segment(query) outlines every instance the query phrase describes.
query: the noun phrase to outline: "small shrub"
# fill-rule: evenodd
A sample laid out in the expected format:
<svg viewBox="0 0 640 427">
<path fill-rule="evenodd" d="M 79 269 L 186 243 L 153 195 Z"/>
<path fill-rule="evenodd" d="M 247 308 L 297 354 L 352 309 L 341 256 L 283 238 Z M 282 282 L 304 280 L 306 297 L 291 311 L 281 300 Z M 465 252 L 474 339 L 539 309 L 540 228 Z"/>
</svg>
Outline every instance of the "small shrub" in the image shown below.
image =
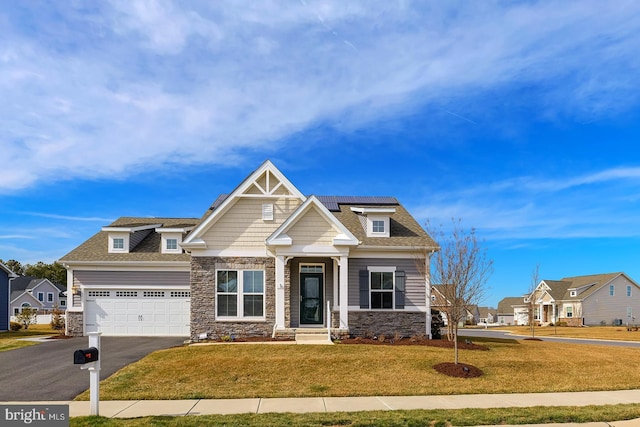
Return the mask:
<svg viewBox="0 0 640 427">
<path fill-rule="evenodd" d="M 569 324 L 565 321 L 560 321 L 559 323 L 558 321 L 558 326 L 561 327 L 567 327 L 568 325 Z"/>
<path fill-rule="evenodd" d="M 10 322 L 10 330 L 13 331 L 19 331 L 21 328 L 22 330 L 22 324 L 21 324 L 17 322 L 12 322 L 14 321 Z"/>
<path fill-rule="evenodd" d="M 603 319 L 600 323 L 601 326 L 606 326 L 606 321 L 604 320 Z"/>
<path fill-rule="evenodd" d="M 379 341 L 381 342 L 385 342 L 386 340 L 386 336 L 384 334 L 380 334 L 378 338 Z"/>
</svg>

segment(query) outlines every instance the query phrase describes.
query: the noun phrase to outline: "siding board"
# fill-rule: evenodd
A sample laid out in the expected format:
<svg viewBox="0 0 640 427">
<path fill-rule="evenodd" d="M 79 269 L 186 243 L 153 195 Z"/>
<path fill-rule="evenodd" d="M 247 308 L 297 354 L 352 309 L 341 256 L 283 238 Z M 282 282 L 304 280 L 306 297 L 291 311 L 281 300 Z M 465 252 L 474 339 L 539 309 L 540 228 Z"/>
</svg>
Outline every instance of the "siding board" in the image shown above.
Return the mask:
<svg viewBox="0 0 640 427">
<path fill-rule="evenodd" d="M 159 287 L 186 286 L 188 287 L 190 283 L 190 272 L 157 272 L 135 271 L 80 271 L 76 270 L 74 273 L 74 285 L 87 285 L 96 287 L 131 286 L 129 287 L 150 286 Z"/>
<path fill-rule="evenodd" d="M 360 258 L 349 260 L 349 293 L 348 298 L 349 302 L 349 306 L 360 306 L 359 291 L 359 270 L 366 270 L 368 266 L 395 266 L 397 271 L 404 271 L 406 275 L 405 289 L 405 309 L 415 307 L 425 307 L 426 301 L 426 292 L 424 278 L 420 273 L 416 264 L 417 260 L 413 259 L 369 259 Z"/>
</svg>

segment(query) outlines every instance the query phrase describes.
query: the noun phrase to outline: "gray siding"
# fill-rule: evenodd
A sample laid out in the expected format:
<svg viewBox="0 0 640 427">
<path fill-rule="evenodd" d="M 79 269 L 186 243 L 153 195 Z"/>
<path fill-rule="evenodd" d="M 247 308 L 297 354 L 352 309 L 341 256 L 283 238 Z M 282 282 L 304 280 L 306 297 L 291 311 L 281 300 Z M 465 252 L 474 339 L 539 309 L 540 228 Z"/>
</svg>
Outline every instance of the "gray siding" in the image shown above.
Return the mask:
<svg viewBox="0 0 640 427">
<path fill-rule="evenodd" d="M 122 286 L 129 286 L 133 287 L 144 286 L 170 287 L 173 286 L 189 286 L 190 280 L 190 272 L 177 272 L 173 271 L 167 272 L 137 271 L 76 271 L 74 273 L 74 285 L 84 285 L 105 287 Z"/>
<path fill-rule="evenodd" d="M 640 318 L 640 288 L 631 282 L 624 276 L 620 275 L 584 300 L 582 309 L 585 325 L 599 325 L 603 320 L 607 325 L 611 325 L 615 319 L 622 319 L 623 324 L 633 323 L 633 319 L 628 318 L 627 313 L 628 307 L 636 318 L 636 324 Z M 614 285 L 614 296 L 609 295 L 609 285 Z M 627 296 L 627 286 L 631 286 L 632 291 L 630 297 Z"/>
<path fill-rule="evenodd" d="M 298 327 L 300 318 L 300 263 L 307 264 L 324 264 L 324 290 L 323 313 L 323 318 L 326 323 L 326 304 L 327 300 L 331 301 L 332 309 L 335 304 L 333 293 L 333 260 L 324 258 L 298 258 L 290 261 L 289 265 L 291 274 L 291 327 Z"/>
<path fill-rule="evenodd" d="M 9 281 L 8 274 L 0 267 L 0 331 L 9 330 L 9 317 L 11 313 L 7 313 L 9 301 Z"/>
<path fill-rule="evenodd" d="M 129 249 L 130 251 L 134 249 L 140 242 L 150 234 L 153 230 L 149 229 L 147 230 L 143 230 L 135 232 L 130 234 L 129 243 Z"/>
<path fill-rule="evenodd" d="M 404 271 L 406 275 L 405 309 L 413 307 L 425 307 L 426 303 L 426 292 L 424 278 L 417 268 L 417 260 L 413 259 L 358 259 L 349 259 L 349 306 L 359 306 L 359 270 L 366 270 L 368 266 L 395 266 L 397 271 Z"/>
</svg>

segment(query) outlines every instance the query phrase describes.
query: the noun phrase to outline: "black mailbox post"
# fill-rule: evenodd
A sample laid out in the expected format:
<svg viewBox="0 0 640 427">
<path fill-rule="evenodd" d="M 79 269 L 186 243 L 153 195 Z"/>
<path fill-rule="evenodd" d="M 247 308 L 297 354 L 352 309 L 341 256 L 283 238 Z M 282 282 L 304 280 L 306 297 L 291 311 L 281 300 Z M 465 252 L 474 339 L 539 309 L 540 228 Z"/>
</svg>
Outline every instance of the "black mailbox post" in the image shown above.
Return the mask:
<svg viewBox="0 0 640 427">
<path fill-rule="evenodd" d="M 98 349 L 94 347 L 88 347 L 90 348 L 77 350 L 74 353 L 74 364 L 85 364 L 93 362 L 98 361 L 99 358 Z"/>
</svg>

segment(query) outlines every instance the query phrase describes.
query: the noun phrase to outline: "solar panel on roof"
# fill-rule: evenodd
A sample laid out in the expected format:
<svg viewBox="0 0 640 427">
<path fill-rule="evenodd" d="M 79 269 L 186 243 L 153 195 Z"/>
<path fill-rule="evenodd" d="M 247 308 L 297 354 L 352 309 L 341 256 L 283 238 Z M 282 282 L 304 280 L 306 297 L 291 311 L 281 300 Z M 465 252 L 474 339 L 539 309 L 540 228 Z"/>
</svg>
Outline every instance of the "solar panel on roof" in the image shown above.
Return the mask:
<svg viewBox="0 0 640 427">
<path fill-rule="evenodd" d="M 381 196 L 316 196 L 321 203 L 331 211 L 340 211 L 339 204 L 354 205 L 395 205 L 399 204 L 395 197 Z"/>
</svg>

